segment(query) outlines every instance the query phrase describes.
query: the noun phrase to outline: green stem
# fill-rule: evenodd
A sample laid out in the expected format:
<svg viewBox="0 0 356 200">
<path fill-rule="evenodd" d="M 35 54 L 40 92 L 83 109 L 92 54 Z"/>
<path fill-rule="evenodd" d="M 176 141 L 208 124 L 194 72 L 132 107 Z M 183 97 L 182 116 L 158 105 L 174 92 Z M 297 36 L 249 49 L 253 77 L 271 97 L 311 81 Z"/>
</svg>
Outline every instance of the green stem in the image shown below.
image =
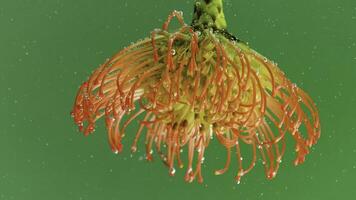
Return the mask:
<svg viewBox="0 0 356 200">
<path fill-rule="evenodd" d="M 194 11 L 192 26 L 196 28 L 197 29 L 206 29 L 211 28 L 220 30 L 224 30 L 227 28 L 227 24 L 225 18 L 223 10 L 223 0 L 195 0 L 195 4 Z"/>
</svg>

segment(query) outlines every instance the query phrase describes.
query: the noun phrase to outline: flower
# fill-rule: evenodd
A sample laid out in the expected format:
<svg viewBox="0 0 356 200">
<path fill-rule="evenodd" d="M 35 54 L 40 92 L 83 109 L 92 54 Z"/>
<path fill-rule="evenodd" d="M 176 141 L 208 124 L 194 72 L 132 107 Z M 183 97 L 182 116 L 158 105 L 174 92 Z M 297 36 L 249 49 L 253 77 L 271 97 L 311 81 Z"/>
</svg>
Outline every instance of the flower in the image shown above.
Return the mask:
<svg viewBox="0 0 356 200">
<path fill-rule="evenodd" d="M 190 183 L 196 178 L 203 183 L 202 168 L 206 148 L 212 138 L 216 138 L 226 148 L 227 158 L 224 168 L 215 171 L 216 176 L 225 173 L 230 166 L 231 152 L 235 151 L 238 164 L 236 175 L 237 182 L 254 167 L 259 155 L 263 162 L 267 178 L 272 179 L 276 174 L 286 148 L 285 137 L 290 134 L 295 141 L 297 155 L 295 165 L 302 163 L 311 146 L 316 143 L 320 135 L 320 126 L 317 108 L 311 99 L 304 91 L 288 80 L 278 66 L 226 31 L 226 23 L 223 14 L 221 0 L 204 1 L 196 0 L 195 13 L 192 25 L 185 25 L 181 12 L 175 11 L 169 16 L 162 29 L 157 29 L 152 32 L 151 37 L 140 41 L 124 49 L 107 61 L 93 73 L 87 81 L 83 83 L 78 92 L 72 114 L 77 125 L 87 135 L 94 131 L 96 120 L 105 117 L 109 143 L 115 154 L 122 151 L 122 141 L 125 136 L 128 125 L 142 115 L 143 117 L 131 147 L 134 153 L 137 149 L 137 143 L 145 132 L 146 159 L 152 161 L 154 149 L 168 167 L 170 176 L 175 174 L 175 166 L 183 167 L 182 150 L 187 149 L 187 164 L 185 180 Z M 241 148 L 241 143 L 251 147 L 251 162 L 247 168 L 242 167 L 244 154 Z M 177 32 L 169 32 L 169 24 L 175 16 L 182 26 Z"/>
</svg>

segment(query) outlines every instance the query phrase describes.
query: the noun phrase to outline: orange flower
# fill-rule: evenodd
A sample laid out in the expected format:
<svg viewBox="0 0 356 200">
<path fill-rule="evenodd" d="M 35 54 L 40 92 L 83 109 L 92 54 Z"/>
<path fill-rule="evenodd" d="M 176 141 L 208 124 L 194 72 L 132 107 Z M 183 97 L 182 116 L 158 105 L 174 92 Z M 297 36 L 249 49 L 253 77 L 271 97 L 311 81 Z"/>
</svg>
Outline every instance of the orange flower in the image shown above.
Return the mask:
<svg viewBox="0 0 356 200">
<path fill-rule="evenodd" d="M 138 42 L 126 48 L 108 60 L 92 74 L 88 80 L 82 84 L 78 92 L 72 114 L 77 125 L 87 135 L 94 131 L 96 121 L 104 116 L 106 121 L 109 143 L 115 153 L 121 152 L 123 139 L 128 125 L 140 115 L 144 115 L 133 142 L 131 149 L 135 153 L 139 139 L 145 132 L 146 160 L 152 160 L 154 150 L 168 167 L 170 175 L 174 175 L 176 165 L 183 167 L 180 150 L 187 148 L 188 155 L 185 181 L 191 182 L 196 178 L 202 183 L 202 166 L 205 150 L 212 138 L 216 138 L 227 150 L 226 164 L 222 169 L 215 171 L 216 176 L 222 174 L 230 167 L 231 152 L 235 151 L 238 164 L 236 175 L 237 181 L 254 167 L 258 156 L 263 160 L 267 178 L 275 177 L 285 150 L 285 137 L 290 134 L 295 140 L 297 156 L 295 165 L 302 163 L 309 152 L 309 148 L 317 142 L 320 132 L 318 112 L 311 98 L 301 89 L 287 79 L 284 74 L 275 64 L 256 52 L 227 32 L 224 26 L 224 18 L 214 16 L 210 9 L 222 9 L 222 0 L 204 1 L 197 0 L 195 8 L 195 18 L 191 26 L 185 24 L 181 12 L 175 11 L 169 16 L 162 29 L 153 30 L 151 37 Z M 240 147 L 240 143 L 246 144 L 252 148 L 251 162 L 247 168 L 243 168 L 243 152 Z M 177 32 L 169 32 L 168 26 L 175 16 L 182 26 Z M 216 21 L 205 20 L 209 16 Z M 306 134 L 303 135 L 301 129 L 305 129 Z M 127 115 L 127 120 L 122 119 Z"/>
</svg>

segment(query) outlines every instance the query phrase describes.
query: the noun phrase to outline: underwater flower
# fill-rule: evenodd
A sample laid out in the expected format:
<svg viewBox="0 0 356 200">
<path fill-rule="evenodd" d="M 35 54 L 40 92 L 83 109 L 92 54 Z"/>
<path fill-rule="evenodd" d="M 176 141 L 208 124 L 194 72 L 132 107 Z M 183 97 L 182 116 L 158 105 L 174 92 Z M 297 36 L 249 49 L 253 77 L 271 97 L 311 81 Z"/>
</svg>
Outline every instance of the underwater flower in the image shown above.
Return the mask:
<svg viewBox="0 0 356 200">
<path fill-rule="evenodd" d="M 290 81 L 277 65 L 255 51 L 228 32 L 223 10 L 222 0 L 196 0 L 192 25 L 185 25 L 182 12 L 175 11 L 169 16 L 162 29 L 155 29 L 149 38 L 144 39 L 124 49 L 100 66 L 80 88 L 77 95 L 72 113 L 76 123 L 85 136 L 94 131 L 96 121 L 105 116 L 109 144 L 115 153 L 122 152 L 123 142 L 128 125 L 142 115 L 142 119 L 130 150 L 136 152 L 139 139 L 145 135 L 146 157 L 149 161 L 153 159 L 153 152 L 156 152 L 169 169 L 169 174 L 174 175 L 176 166 L 181 168 L 186 167 L 185 181 L 192 182 L 196 177 L 199 183 L 203 181 L 202 168 L 205 151 L 211 139 L 216 138 L 226 149 L 226 162 L 223 168 L 215 171 L 216 176 L 228 171 L 233 151 L 235 153 L 238 165 L 236 172 L 237 182 L 256 165 L 257 159 L 261 159 L 268 179 L 275 177 L 286 147 L 286 136 L 290 135 L 295 141 L 296 165 L 304 162 L 305 157 L 309 152 L 310 147 L 316 143 L 320 135 L 320 126 L 317 108 L 310 97 L 305 92 Z M 242 144 L 251 147 L 250 156 L 251 160 L 244 169 L 243 157 L 247 156 L 241 147 Z M 175 17 L 182 26 L 175 32 L 169 32 L 170 21 Z M 187 153 L 187 160 L 180 157 L 184 148 Z M 183 165 L 184 159 L 187 165 Z"/>
</svg>

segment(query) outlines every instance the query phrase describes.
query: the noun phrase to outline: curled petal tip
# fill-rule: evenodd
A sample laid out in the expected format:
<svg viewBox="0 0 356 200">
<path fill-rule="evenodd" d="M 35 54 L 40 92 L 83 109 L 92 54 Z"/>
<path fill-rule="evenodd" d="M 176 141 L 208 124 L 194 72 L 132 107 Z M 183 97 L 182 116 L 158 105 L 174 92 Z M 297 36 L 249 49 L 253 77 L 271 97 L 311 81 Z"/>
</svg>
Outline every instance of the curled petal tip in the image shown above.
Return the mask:
<svg viewBox="0 0 356 200">
<path fill-rule="evenodd" d="M 198 183 L 201 184 L 203 183 L 204 179 L 202 178 L 198 178 Z"/>
<path fill-rule="evenodd" d="M 131 152 L 134 153 L 137 151 L 137 146 L 132 146 L 131 148 Z"/>
<path fill-rule="evenodd" d="M 146 154 L 146 160 L 150 162 L 154 161 L 153 160 L 153 158 L 152 154 L 148 154 L 147 156 Z"/>
<path fill-rule="evenodd" d="M 174 176 L 176 171 L 174 168 L 170 168 L 169 170 L 169 174 L 170 176 Z"/>
<path fill-rule="evenodd" d="M 216 176 L 221 175 L 224 173 L 224 172 L 220 170 L 215 170 L 214 173 L 214 175 L 218 175 Z"/>
<path fill-rule="evenodd" d="M 304 163 L 305 159 L 304 155 L 303 157 L 299 157 L 295 159 L 294 164 L 296 166 L 297 166 Z"/>
</svg>

